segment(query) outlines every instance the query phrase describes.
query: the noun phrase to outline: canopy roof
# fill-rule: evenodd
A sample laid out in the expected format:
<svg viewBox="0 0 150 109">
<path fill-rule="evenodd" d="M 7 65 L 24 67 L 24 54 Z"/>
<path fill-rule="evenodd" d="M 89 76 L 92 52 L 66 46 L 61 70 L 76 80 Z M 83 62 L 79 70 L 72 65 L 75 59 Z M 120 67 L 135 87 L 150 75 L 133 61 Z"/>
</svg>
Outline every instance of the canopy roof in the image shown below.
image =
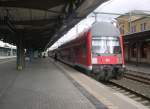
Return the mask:
<svg viewBox="0 0 150 109">
<path fill-rule="evenodd" d="M 84 18 L 98 6 L 108 0 L 0 0 L 0 40 L 2 40 L 11 44 L 16 45 L 18 44 L 18 39 L 22 39 L 24 48 L 42 49 L 40 50 L 42 50 L 50 46 L 55 42 L 72 27 L 77 23 Z"/>
</svg>

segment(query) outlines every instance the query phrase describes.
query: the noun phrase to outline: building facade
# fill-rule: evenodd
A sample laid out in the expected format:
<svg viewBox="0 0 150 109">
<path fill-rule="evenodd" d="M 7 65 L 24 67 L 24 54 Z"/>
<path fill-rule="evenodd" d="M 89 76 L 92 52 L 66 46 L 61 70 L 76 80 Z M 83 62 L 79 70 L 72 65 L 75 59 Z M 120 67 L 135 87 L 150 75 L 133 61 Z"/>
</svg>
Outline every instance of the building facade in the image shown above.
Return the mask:
<svg viewBox="0 0 150 109">
<path fill-rule="evenodd" d="M 118 20 L 120 30 L 123 35 L 124 42 L 125 60 L 127 62 L 133 62 L 137 64 L 150 64 L 150 17 L 148 16 L 120 16 L 117 18 L 117 22 Z"/>
</svg>

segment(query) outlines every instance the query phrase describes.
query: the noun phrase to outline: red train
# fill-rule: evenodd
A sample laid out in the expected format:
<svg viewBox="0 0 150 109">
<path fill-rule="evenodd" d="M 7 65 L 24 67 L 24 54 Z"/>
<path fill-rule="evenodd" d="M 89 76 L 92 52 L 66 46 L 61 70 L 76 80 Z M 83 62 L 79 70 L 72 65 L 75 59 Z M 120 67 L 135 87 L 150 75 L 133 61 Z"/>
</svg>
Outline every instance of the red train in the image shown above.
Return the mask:
<svg viewBox="0 0 150 109">
<path fill-rule="evenodd" d="M 63 62 L 78 68 L 83 69 L 89 74 L 93 75 L 99 80 L 103 80 L 105 81 L 116 78 L 117 79 L 123 76 L 124 72 L 124 59 L 123 44 L 122 37 L 118 29 L 113 24 L 106 22 L 96 22 L 98 23 L 94 23 L 91 28 L 86 31 L 82 33 L 75 39 L 71 41 L 64 44 L 57 49 L 57 55 L 59 60 L 63 61 Z"/>
</svg>

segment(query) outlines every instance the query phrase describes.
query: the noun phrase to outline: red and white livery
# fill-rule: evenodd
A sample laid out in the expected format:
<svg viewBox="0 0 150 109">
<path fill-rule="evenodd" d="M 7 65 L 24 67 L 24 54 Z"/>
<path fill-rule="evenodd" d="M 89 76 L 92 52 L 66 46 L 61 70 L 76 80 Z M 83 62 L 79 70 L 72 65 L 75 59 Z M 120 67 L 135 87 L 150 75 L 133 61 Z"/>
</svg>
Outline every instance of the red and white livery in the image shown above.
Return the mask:
<svg viewBox="0 0 150 109">
<path fill-rule="evenodd" d="M 124 72 L 124 59 L 123 46 L 122 37 L 120 33 L 118 28 L 116 28 L 113 24 L 106 22 L 97 22 L 93 24 L 91 28 L 84 32 L 78 35 L 80 36 L 71 41 L 64 44 L 57 49 L 57 53 L 58 59 L 70 65 L 83 69 L 90 74 L 95 75 L 97 79 L 102 80 L 107 80 L 115 78 L 121 78 Z"/>
</svg>

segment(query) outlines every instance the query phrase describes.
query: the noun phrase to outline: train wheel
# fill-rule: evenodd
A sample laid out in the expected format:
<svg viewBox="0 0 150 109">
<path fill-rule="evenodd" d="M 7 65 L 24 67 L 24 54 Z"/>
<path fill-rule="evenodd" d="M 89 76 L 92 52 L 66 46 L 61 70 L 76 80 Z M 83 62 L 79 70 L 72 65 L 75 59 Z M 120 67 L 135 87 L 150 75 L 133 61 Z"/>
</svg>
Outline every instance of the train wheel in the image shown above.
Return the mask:
<svg viewBox="0 0 150 109">
<path fill-rule="evenodd" d="M 112 71 L 107 70 L 106 72 L 105 70 L 105 82 L 109 81 L 112 77 L 113 73 L 112 75 Z"/>
<path fill-rule="evenodd" d="M 117 76 L 116 74 L 116 79 L 119 80 L 123 78 L 124 74 L 124 72 L 118 72 Z"/>
<path fill-rule="evenodd" d="M 101 81 L 105 81 L 105 73 L 103 71 L 101 72 L 100 73 L 96 75 L 96 80 Z"/>
</svg>

